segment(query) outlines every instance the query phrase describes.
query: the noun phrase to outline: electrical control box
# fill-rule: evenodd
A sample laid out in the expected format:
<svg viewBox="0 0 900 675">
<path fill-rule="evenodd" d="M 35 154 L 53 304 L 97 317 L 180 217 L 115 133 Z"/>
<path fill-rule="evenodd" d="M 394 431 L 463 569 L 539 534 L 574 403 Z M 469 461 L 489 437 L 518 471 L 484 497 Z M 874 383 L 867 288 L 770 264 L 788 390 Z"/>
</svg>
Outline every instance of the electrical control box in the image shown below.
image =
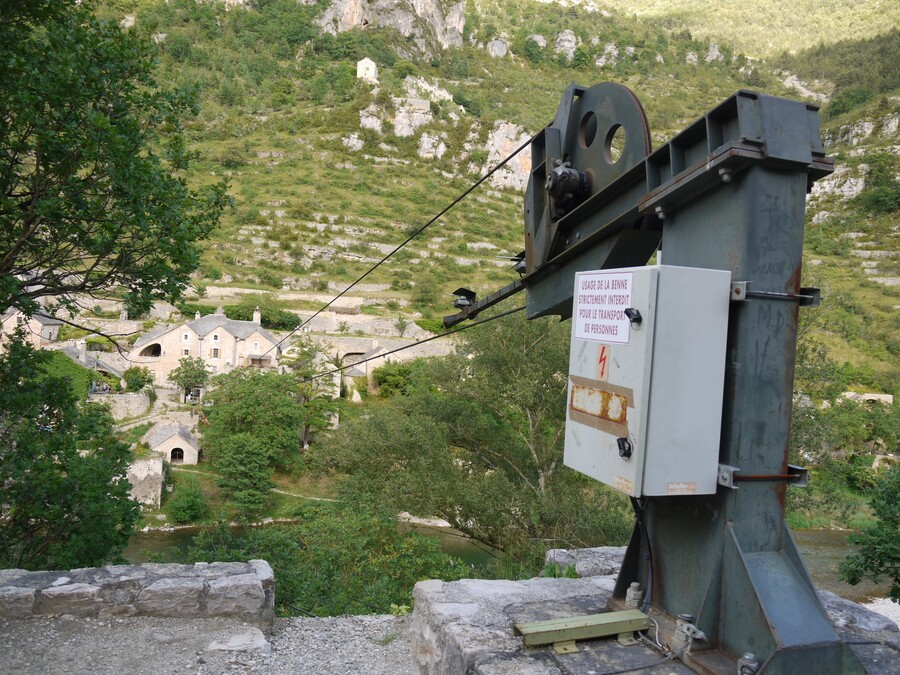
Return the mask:
<svg viewBox="0 0 900 675">
<path fill-rule="evenodd" d="M 731 279 L 728 271 L 659 265 L 581 272 L 575 277 L 564 464 L 634 497 L 716 493 Z"/>
</svg>

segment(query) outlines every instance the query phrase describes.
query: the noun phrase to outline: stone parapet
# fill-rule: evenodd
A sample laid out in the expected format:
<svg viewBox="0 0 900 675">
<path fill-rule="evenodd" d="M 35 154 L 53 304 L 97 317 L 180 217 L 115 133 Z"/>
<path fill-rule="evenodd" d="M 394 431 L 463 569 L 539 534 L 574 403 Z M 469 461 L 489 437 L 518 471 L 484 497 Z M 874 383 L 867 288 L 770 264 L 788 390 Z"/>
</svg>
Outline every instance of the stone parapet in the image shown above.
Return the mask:
<svg viewBox="0 0 900 675">
<path fill-rule="evenodd" d="M 416 584 L 410 634 L 414 658 L 423 675 L 455 675 L 460 672 L 475 675 L 587 675 L 591 673 L 629 672 L 636 671 L 669 675 L 691 675 L 692 671 L 680 662 L 661 655 L 645 645 L 623 646 L 615 639 L 579 640 L 576 653 L 558 653 L 551 647 L 526 647 L 514 629 L 515 624 L 596 614 L 607 611 L 607 601 L 613 589 L 624 550 L 612 546 L 592 549 L 550 550 L 545 561 L 565 567 L 574 565 L 583 578 L 541 578 L 519 581 L 497 580 L 422 581 Z M 900 631 L 890 619 L 828 592 L 820 591 L 819 595 L 840 639 L 848 645 L 862 664 L 866 673 L 900 675 Z"/>
<path fill-rule="evenodd" d="M 15 618 L 67 615 L 104 618 L 113 616 L 212 617 L 235 617 L 270 630 L 274 619 L 274 574 L 268 563 L 261 559 L 245 563 L 231 562 L 197 563 L 193 565 L 167 564 L 119 565 L 58 572 L 52 571 L 0 570 L 0 617 Z"/>
</svg>

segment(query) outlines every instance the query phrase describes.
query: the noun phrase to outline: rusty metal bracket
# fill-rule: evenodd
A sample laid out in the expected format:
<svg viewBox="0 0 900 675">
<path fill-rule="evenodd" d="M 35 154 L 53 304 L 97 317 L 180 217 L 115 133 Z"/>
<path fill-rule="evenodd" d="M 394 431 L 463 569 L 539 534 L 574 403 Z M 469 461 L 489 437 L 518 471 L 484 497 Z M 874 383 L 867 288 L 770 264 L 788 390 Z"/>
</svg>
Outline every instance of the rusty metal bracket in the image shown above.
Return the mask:
<svg viewBox="0 0 900 675">
<path fill-rule="evenodd" d="M 731 478 L 735 481 L 784 481 L 791 485 L 798 487 L 808 487 L 808 469 L 793 465 L 788 465 L 788 473 L 782 474 L 765 474 L 734 476 Z"/>
<path fill-rule="evenodd" d="M 812 287 L 802 287 L 799 293 L 785 293 L 765 291 L 754 291 L 749 289 L 750 281 L 732 281 L 730 301 L 740 302 L 753 298 L 778 301 L 797 301 L 800 306 L 808 306 L 815 307 L 821 305 L 821 289 Z"/>
<path fill-rule="evenodd" d="M 718 471 L 718 484 L 731 489 L 739 489 L 735 484 L 735 473 L 741 470 L 739 468 L 723 464 L 719 464 Z"/>
</svg>

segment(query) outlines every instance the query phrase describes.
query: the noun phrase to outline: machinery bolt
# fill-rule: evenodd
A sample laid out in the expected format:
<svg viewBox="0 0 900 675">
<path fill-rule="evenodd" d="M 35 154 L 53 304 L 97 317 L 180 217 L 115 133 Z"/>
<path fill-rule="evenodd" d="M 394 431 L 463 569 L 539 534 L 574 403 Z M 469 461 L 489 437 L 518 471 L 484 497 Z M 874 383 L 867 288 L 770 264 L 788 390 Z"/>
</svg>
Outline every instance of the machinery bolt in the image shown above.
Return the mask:
<svg viewBox="0 0 900 675">
<path fill-rule="evenodd" d="M 666 214 L 663 206 L 660 205 L 655 207 L 655 212 L 657 216 L 660 220 L 664 220 L 666 218 Z"/>
<path fill-rule="evenodd" d="M 632 582 L 629 588 L 626 592 L 625 606 L 636 609 L 640 606 L 643 599 L 643 593 L 639 582 Z"/>
<path fill-rule="evenodd" d="M 680 649 L 687 646 L 691 636 L 691 632 L 690 628 L 692 628 L 695 620 L 694 615 L 684 613 L 677 616 L 676 623 L 676 629 L 673 637 L 673 641 L 676 647 Z"/>
<path fill-rule="evenodd" d="M 723 183 L 731 183 L 733 175 L 731 169 L 725 167 L 721 167 L 718 169 L 718 173 Z"/>
<path fill-rule="evenodd" d="M 758 672 L 760 666 L 759 662 L 753 653 L 747 651 L 737 662 L 737 675 L 753 675 Z"/>
</svg>

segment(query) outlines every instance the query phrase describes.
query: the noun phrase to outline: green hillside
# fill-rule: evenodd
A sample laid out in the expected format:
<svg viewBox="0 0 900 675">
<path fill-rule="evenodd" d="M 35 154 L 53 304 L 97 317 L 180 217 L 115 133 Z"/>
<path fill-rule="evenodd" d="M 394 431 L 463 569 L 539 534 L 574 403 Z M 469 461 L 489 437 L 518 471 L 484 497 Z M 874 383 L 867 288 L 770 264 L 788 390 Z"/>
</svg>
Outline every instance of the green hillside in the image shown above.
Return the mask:
<svg viewBox="0 0 900 675">
<path fill-rule="evenodd" d="M 143 0 L 112 4 L 105 12 L 117 19 L 131 14 L 134 29 L 154 38 L 160 44 L 159 80 L 197 90 L 202 111 L 189 130 L 198 159 L 191 180 L 199 184 L 229 177 L 234 205 L 205 252 L 197 285 L 251 288 L 282 294 L 293 309 L 317 309 L 471 185 L 490 164 L 485 144 L 497 123 L 511 123 L 525 139 L 551 119 L 568 82 L 616 81 L 631 87 L 644 104 L 657 146 L 740 87 L 798 98 L 783 85 L 775 69 L 787 69 L 837 92 L 838 107 L 825 106 L 825 133 L 833 138 L 832 153 L 867 189 L 851 198 L 826 193 L 811 202 L 806 281 L 824 286 L 828 298 L 810 318 L 810 334 L 845 370 L 848 385 L 892 391 L 898 379 L 897 287 L 873 282 L 870 261 L 853 253 L 862 245 L 896 252 L 896 205 L 872 207 L 871 195 L 892 194 L 890 145 L 897 139 L 880 127 L 856 144 L 839 138 L 841 128 L 898 114 L 896 68 L 865 66 L 874 53 L 890 60 L 896 52 L 896 34 L 838 46 L 839 58 L 827 60 L 827 49 L 783 57 L 771 64 L 749 60 L 728 45 L 745 44 L 689 23 L 693 8 L 676 15 L 643 14 L 640 1 L 608 16 L 529 1 L 467 3 L 464 46 L 424 54 L 395 30 L 375 27 L 328 36 L 313 23 L 328 3 L 305 5 L 292 0 L 258 0 L 252 9 L 227 9 L 219 2 Z M 517 278 L 505 257 L 522 250 L 522 191 L 485 185 L 350 292 L 358 311 L 375 314 L 436 317 L 450 311 L 448 292 L 462 284 L 485 294 Z M 779 23 L 783 35 L 826 34 L 809 27 L 834 24 L 845 13 L 863 26 L 854 35 L 877 34 L 874 2 L 838 10 L 824 1 L 792 14 L 798 23 Z M 390 122 L 403 98 L 429 98 L 425 122 L 406 137 L 397 136 Z M 355 79 L 355 63 L 367 56 L 380 68 L 377 87 Z M 555 36 L 571 30 L 577 42 L 571 61 L 554 50 Z M 444 154 L 423 159 L 418 151 L 423 133 L 445 145 Z M 760 17 L 774 17 L 768 3 L 735 3 L 733 12 L 757 10 Z M 489 57 L 484 44 L 501 36 L 509 51 L 501 58 Z M 877 259 L 881 276 L 896 275 L 896 258 Z M 361 114 L 381 119 L 381 131 L 361 127 Z M 423 81 L 446 96 L 424 93 L 411 83 Z M 867 175 L 860 165 L 874 165 L 883 168 Z M 848 35 L 834 28 L 830 41 Z M 543 36 L 545 46 L 529 36 Z"/>
<path fill-rule="evenodd" d="M 688 30 L 696 37 L 728 44 L 756 57 L 768 57 L 783 51 L 797 52 L 821 44 L 829 45 L 852 36 L 856 39 L 868 38 L 883 33 L 900 24 L 900 5 L 889 0 L 806 0 L 789 4 L 776 0 L 760 0 L 756 2 L 710 2 L 706 0 L 621 0 L 607 3 L 610 13 L 631 13 L 658 26 L 676 30 Z"/>
</svg>

